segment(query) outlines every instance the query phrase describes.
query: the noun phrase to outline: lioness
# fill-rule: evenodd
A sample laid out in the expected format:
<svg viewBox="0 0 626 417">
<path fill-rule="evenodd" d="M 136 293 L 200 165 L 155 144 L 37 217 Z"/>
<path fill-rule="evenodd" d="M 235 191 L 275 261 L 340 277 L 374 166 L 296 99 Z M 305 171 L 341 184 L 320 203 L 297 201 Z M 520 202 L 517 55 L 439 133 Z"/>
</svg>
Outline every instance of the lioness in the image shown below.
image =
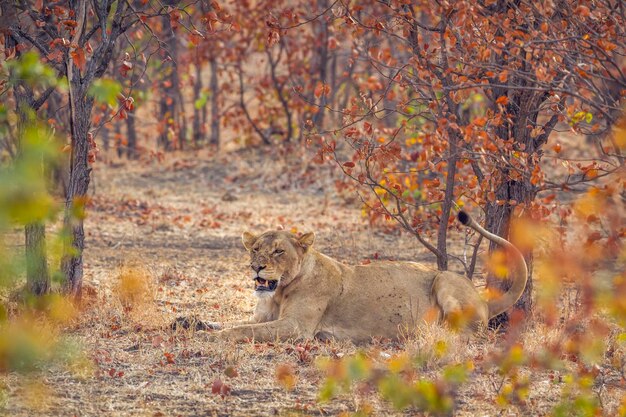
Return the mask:
<svg viewBox="0 0 626 417">
<path fill-rule="evenodd" d="M 450 272 L 442 272 L 422 264 L 411 262 L 379 262 L 361 266 L 348 266 L 318 252 L 313 248 L 314 234 L 308 233 L 298 237 L 286 231 L 270 231 L 257 236 L 244 231 L 242 238 L 244 247 L 248 250 L 251 258 L 252 277 L 255 282 L 255 293 L 259 298 L 255 313 L 250 321 L 214 333 L 214 337 L 235 340 L 255 339 L 259 341 L 282 340 L 293 338 L 349 339 L 356 343 L 367 341 L 376 336 L 395 339 L 408 329 L 413 329 L 428 316 L 443 320 L 462 317 L 472 329 L 486 326 L 488 319 L 509 309 L 518 299 L 525 288 L 527 277 L 527 266 L 521 253 L 508 241 L 485 230 L 465 213 L 459 212 L 459 220 L 485 237 L 501 245 L 514 259 L 514 265 L 511 269 L 512 287 L 498 299 L 485 301 L 466 277 Z"/>
</svg>

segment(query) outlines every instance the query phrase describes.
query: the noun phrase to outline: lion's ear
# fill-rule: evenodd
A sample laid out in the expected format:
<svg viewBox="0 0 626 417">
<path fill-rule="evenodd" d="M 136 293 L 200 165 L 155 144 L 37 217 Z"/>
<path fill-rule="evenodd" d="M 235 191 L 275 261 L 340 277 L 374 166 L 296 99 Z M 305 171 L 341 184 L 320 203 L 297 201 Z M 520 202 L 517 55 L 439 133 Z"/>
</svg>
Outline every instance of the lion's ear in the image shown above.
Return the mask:
<svg viewBox="0 0 626 417">
<path fill-rule="evenodd" d="M 315 240 L 315 234 L 312 232 L 308 233 L 306 233 L 299 237 L 298 239 L 298 243 L 306 250 L 313 245 L 313 244 Z"/>
<path fill-rule="evenodd" d="M 257 237 L 251 233 L 250 233 L 246 231 L 242 233 L 242 240 L 244 248 L 249 251 L 253 248 L 252 247 L 257 239 Z"/>
</svg>

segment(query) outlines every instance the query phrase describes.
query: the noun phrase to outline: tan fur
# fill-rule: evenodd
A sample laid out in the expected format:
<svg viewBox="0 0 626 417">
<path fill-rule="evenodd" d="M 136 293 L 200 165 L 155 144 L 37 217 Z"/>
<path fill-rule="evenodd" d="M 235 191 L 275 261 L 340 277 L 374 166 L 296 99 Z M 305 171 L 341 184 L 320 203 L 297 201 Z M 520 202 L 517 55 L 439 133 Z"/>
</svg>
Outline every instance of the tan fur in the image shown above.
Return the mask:
<svg viewBox="0 0 626 417">
<path fill-rule="evenodd" d="M 283 340 L 291 338 L 323 338 L 347 339 L 357 342 L 369 341 L 373 337 L 395 338 L 412 330 L 425 320 L 446 320 L 475 329 L 485 326 L 489 318 L 512 306 L 522 293 L 526 282 L 527 270 L 523 257 L 509 242 L 484 230 L 467 216 L 463 222 L 488 238 L 504 246 L 513 255 L 515 263 L 512 289 L 494 301 L 484 301 L 467 278 L 451 272 L 442 272 L 422 264 L 410 262 L 379 262 L 362 266 L 345 265 L 313 249 L 314 234 L 310 233 L 300 237 L 284 231 L 271 231 L 258 236 L 244 232 L 243 242 L 251 257 L 251 267 L 264 279 L 280 280 L 272 298 L 260 298 L 251 322 L 216 332 L 215 337 L 237 340 L 254 339 L 260 341 Z"/>
</svg>

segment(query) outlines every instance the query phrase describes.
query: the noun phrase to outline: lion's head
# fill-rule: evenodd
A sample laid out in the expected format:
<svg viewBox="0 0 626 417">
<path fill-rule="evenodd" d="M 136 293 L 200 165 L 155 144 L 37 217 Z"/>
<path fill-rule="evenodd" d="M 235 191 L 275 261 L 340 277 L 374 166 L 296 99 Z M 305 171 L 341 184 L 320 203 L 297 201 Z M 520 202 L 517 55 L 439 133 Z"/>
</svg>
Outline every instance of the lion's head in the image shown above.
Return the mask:
<svg viewBox="0 0 626 417">
<path fill-rule="evenodd" d="M 313 243 L 315 238 L 314 233 L 308 233 L 298 237 L 291 233 L 283 231 L 270 231 L 257 236 L 245 231 L 242 236 L 243 245 L 250 254 L 251 261 L 250 266 L 253 272 L 252 277 L 255 283 L 255 295 L 259 297 L 271 297 L 278 286 L 288 284 L 300 271 L 304 255 Z"/>
</svg>

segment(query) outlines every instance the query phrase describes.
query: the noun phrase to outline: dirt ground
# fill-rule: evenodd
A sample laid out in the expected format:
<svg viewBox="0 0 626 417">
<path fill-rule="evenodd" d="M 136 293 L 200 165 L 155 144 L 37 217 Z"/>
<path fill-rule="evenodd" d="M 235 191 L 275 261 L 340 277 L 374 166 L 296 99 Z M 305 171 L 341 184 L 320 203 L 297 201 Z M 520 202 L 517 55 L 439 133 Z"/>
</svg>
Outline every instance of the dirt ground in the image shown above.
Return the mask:
<svg viewBox="0 0 626 417">
<path fill-rule="evenodd" d="M 4 415 L 27 416 L 267 416 L 334 415 L 373 408 L 373 415 L 421 415 L 416 409 L 398 413 L 368 390 L 346 394 L 327 404 L 316 401 L 324 374 L 316 364 L 316 357 L 345 357 L 361 349 L 376 362 L 401 352 L 425 349 L 440 337 L 454 341 L 447 361 L 479 359 L 498 347 L 498 337 L 468 341 L 436 328 L 403 344 L 379 342 L 361 348 L 348 343 L 292 343 L 238 344 L 208 341 L 207 332 L 173 331 L 167 327 L 177 316 L 197 316 L 204 320 L 220 322 L 248 318 L 254 306 L 245 253 L 239 237 L 244 230 L 260 232 L 272 228 L 316 232 L 316 247 L 324 253 L 351 264 L 374 258 L 434 261 L 410 236 L 385 233 L 369 226 L 363 217 L 358 200 L 336 196 L 332 171 L 319 172 L 296 159 L 286 163 L 279 157 L 271 164 L 251 151 L 217 157 L 205 151 L 194 154 L 180 154 L 161 163 L 154 161 L 96 164 L 93 175 L 92 198 L 86 222 L 85 285 L 90 288 L 82 318 L 69 329 L 70 337 L 81 345 L 92 363 L 84 373 L 54 368 L 33 380 L 10 374 L 3 382 L 8 393 L 4 401 Z M 533 374 L 529 399 L 524 406 L 500 408 L 494 402 L 501 378 L 493 369 L 480 369 L 456 396 L 456 415 L 543 415 L 559 401 L 559 387 L 552 383 L 553 376 Z M 125 299 L 119 276 L 133 275 L 145 288 L 142 299 Z M 605 410 L 616 410 L 621 391 L 605 392 Z M 277 366 L 294 378 L 295 385 L 290 389 L 276 379 Z M 212 392 L 217 378 L 227 386 L 224 396 Z M 425 376 L 435 375 L 443 364 L 435 362 L 425 370 Z M 545 328 L 535 342 L 538 347 L 553 335 Z"/>
</svg>

